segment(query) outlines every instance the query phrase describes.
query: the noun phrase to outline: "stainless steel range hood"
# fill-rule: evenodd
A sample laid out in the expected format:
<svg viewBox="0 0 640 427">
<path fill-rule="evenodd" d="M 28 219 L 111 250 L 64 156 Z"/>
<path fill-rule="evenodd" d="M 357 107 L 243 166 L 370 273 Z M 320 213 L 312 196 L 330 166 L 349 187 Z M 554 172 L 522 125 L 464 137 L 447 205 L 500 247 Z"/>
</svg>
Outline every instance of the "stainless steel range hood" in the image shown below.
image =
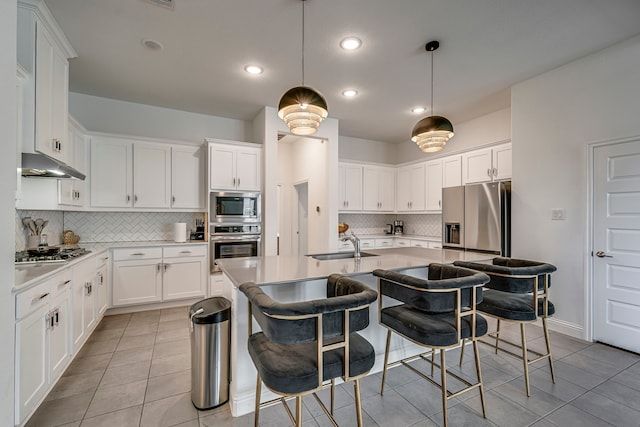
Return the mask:
<svg viewBox="0 0 640 427">
<path fill-rule="evenodd" d="M 83 180 L 87 177 L 84 174 L 69 166 L 49 156 L 39 153 L 22 153 L 22 162 L 21 175 L 27 177 L 65 178 L 73 178 Z"/>
</svg>

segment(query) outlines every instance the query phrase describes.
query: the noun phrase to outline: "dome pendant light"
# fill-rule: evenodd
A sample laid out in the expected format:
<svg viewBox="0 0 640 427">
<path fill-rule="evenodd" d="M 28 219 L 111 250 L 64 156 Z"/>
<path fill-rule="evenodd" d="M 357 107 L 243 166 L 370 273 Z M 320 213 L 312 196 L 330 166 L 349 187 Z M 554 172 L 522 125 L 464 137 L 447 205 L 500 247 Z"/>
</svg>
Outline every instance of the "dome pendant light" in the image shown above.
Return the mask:
<svg viewBox="0 0 640 427">
<path fill-rule="evenodd" d="M 411 140 L 416 143 L 421 150 L 426 153 L 439 151 L 443 149 L 449 139 L 454 136 L 453 126 L 449 120 L 444 117 L 433 115 L 433 53 L 439 46 L 439 41 L 432 41 L 426 44 L 425 49 L 427 52 L 431 52 L 431 91 L 430 116 L 422 119 L 413 128 Z"/>
<path fill-rule="evenodd" d="M 278 115 L 287 125 L 292 133 L 298 135 L 310 135 L 315 133 L 319 125 L 328 115 L 328 107 L 325 99 L 319 92 L 312 88 L 304 85 L 304 62 L 305 32 L 305 23 L 304 2 L 307 0 L 302 0 L 302 85 L 289 89 L 280 99 L 278 110 Z"/>
</svg>

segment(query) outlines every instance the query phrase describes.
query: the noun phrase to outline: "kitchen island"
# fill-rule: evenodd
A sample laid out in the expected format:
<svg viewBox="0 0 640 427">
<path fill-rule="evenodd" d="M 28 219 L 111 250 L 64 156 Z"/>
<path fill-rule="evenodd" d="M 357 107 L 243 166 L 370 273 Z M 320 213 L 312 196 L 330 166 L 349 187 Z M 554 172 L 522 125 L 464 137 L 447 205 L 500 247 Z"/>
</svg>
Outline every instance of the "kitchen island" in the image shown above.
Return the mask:
<svg viewBox="0 0 640 427">
<path fill-rule="evenodd" d="M 412 247 L 374 250 L 365 251 L 374 256 L 366 256 L 357 260 L 352 258 L 327 260 L 317 260 L 307 256 L 272 256 L 222 259 L 216 260 L 231 287 L 224 294 L 231 299 L 232 307 L 231 342 L 231 371 L 230 404 L 233 416 L 240 416 L 253 411 L 254 406 L 256 371 L 247 351 L 248 325 L 248 305 L 246 297 L 237 289 L 242 283 L 251 282 L 261 285 L 272 298 L 281 302 L 294 302 L 315 299 L 326 298 L 326 277 L 334 272 L 353 277 L 377 290 L 377 279 L 371 274 L 374 269 L 394 270 L 426 279 L 426 267 L 431 263 L 452 263 L 457 260 L 480 261 L 494 258 L 491 254 L 444 249 L 431 249 Z M 361 333 L 376 349 L 376 362 L 370 373 L 382 371 L 386 334 L 386 329 L 378 325 L 377 302 L 370 306 L 370 325 Z M 415 345 L 394 334 L 388 360 L 393 361 L 423 352 L 424 348 Z M 277 397 L 263 387 L 262 401 Z M 254 321 L 253 330 L 260 329 Z"/>
</svg>

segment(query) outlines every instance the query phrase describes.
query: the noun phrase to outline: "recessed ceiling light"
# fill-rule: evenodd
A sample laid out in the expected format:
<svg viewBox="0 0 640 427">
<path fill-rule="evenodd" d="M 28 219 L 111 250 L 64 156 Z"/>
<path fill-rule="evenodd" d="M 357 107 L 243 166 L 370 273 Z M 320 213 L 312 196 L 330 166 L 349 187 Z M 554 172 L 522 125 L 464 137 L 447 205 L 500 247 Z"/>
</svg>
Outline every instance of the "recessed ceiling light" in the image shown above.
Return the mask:
<svg viewBox="0 0 640 427">
<path fill-rule="evenodd" d="M 244 67 L 244 69 L 245 71 L 250 74 L 257 75 L 262 74 L 264 70 L 263 69 L 262 67 L 255 65 L 248 65 Z"/>
<path fill-rule="evenodd" d="M 151 50 L 162 50 L 164 47 L 162 43 L 156 40 L 150 39 L 142 39 L 142 45 Z"/>
<path fill-rule="evenodd" d="M 425 107 L 419 106 L 411 109 L 411 112 L 414 113 L 421 113 L 425 111 Z"/>
<path fill-rule="evenodd" d="M 348 37 L 343 39 L 340 43 L 340 45 L 343 49 L 348 50 L 353 50 L 357 49 L 361 46 L 362 42 L 359 38 L 355 37 Z"/>
<path fill-rule="evenodd" d="M 347 89 L 342 92 L 342 94 L 343 96 L 348 97 L 355 97 L 358 93 L 358 91 L 354 89 Z"/>
</svg>

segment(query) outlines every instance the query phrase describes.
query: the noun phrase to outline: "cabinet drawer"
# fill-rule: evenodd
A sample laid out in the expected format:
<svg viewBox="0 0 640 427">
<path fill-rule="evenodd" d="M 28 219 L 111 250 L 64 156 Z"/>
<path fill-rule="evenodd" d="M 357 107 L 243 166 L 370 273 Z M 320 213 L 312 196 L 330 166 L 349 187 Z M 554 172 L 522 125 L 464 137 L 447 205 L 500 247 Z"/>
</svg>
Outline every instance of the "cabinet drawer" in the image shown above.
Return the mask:
<svg viewBox="0 0 640 427">
<path fill-rule="evenodd" d="M 141 247 L 137 248 L 129 248 L 113 249 L 113 257 L 114 261 L 133 260 L 153 259 L 158 258 L 162 258 L 162 247 Z"/>
<path fill-rule="evenodd" d="M 166 258 L 189 257 L 197 257 L 206 256 L 207 250 L 206 245 L 187 245 L 183 246 L 179 246 L 163 247 L 163 256 Z"/>
<path fill-rule="evenodd" d="M 354 248 L 352 243 L 349 241 L 339 241 L 338 246 L 338 250 L 341 251 L 353 251 Z"/>
<path fill-rule="evenodd" d="M 389 238 L 388 239 L 384 238 L 386 239 L 376 239 L 376 248 L 389 248 L 393 247 L 393 239 Z"/>
<path fill-rule="evenodd" d="M 415 247 L 428 248 L 428 243 L 427 241 L 419 240 L 411 240 L 411 247 Z"/>
<path fill-rule="evenodd" d="M 98 269 L 104 266 L 108 265 L 110 257 L 109 251 L 105 251 L 105 252 L 100 254 L 95 257 L 96 269 Z"/>
<path fill-rule="evenodd" d="M 376 244 L 376 239 L 360 239 L 361 250 L 362 249 L 366 249 L 364 248 L 371 249 L 375 248 Z"/>
<path fill-rule="evenodd" d="M 395 247 L 407 247 L 411 246 L 411 242 L 409 239 L 397 238 L 396 237 L 394 244 Z"/>
<path fill-rule="evenodd" d="M 32 288 L 16 295 L 16 319 L 19 319 L 27 315 L 33 311 L 48 303 L 52 298 L 51 291 L 52 293 L 52 285 L 54 278 L 51 278 Z"/>
</svg>

